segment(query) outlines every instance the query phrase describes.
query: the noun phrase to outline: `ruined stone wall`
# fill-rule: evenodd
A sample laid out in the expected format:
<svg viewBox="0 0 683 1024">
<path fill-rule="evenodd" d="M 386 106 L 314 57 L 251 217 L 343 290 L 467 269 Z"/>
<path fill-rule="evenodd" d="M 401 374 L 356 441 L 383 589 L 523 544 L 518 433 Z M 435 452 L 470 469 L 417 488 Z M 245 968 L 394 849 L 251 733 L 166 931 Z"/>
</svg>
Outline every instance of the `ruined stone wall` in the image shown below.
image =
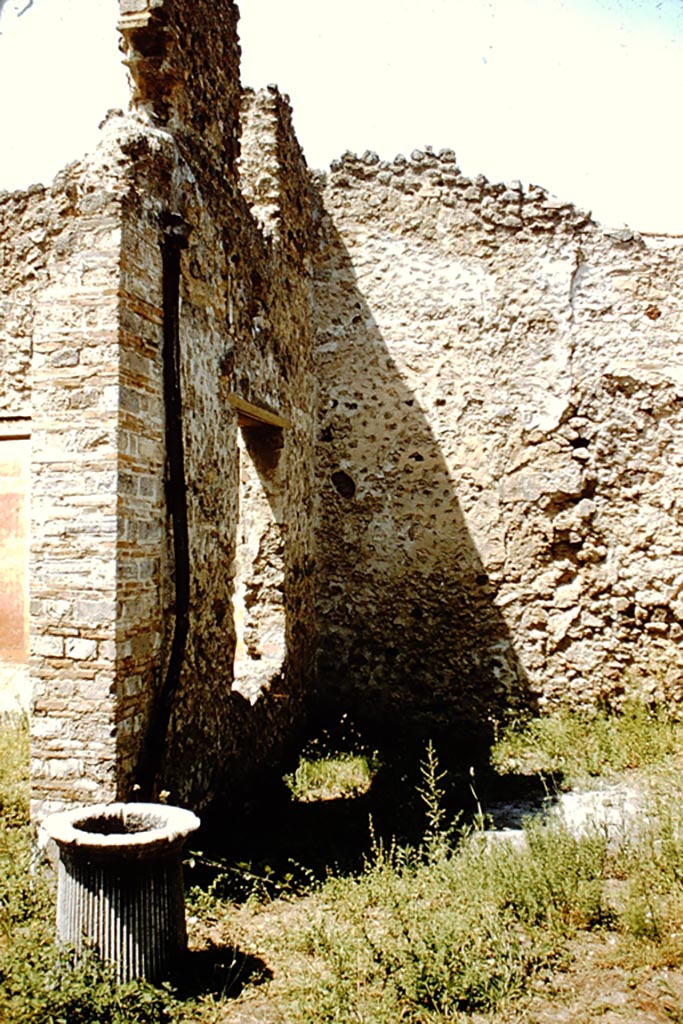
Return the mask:
<svg viewBox="0 0 683 1024">
<path fill-rule="evenodd" d="M 121 33 L 134 84 L 132 114 L 109 117 L 99 150 L 58 177 L 52 188 L 0 198 L 1 291 L 0 417 L 33 417 L 31 599 L 34 794 L 37 814 L 68 801 L 129 797 L 137 785 L 168 789 L 172 800 L 201 807 L 234 794 L 242 782 L 274 767 L 307 714 L 316 658 L 319 693 L 360 714 L 394 744 L 441 734 L 477 741 L 499 719 L 523 706 L 563 699 L 582 704 L 644 691 L 680 700 L 683 574 L 680 513 L 683 380 L 679 241 L 602 231 L 586 215 L 536 189 L 463 178 L 451 153 L 419 152 L 384 165 L 373 155 L 346 158 L 312 182 L 294 135 L 288 102 L 274 90 L 240 93 L 235 5 L 228 0 L 121 0 Z M 167 691 L 179 569 L 174 551 L 164 378 L 164 239 L 170 223 L 188 235 L 180 260 L 177 314 L 189 557 L 189 629 L 177 685 Z M 143 756 L 155 723 L 162 722 L 160 756 L 150 764 Z"/>
<path fill-rule="evenodd" d="M 25 343 L 13 346 L 13 359 L 23 359 L 20 395 L 28 395 L 31 343 L 34 431 L 31 587 L 34 696 L 33 737 L 34 806 L 37 815 L 70 801 L 131 797 L 137 784 L 198 807 L 235 793 L 241 782 L 273 766 L 299 726 L 312 679 L 313 626 L 313 423 L 315 392 L 311 352 L 311 229 L 308 173 L 293 132 L 288 104 L 274 91 L 246 98 L 245 117 L 261 127 L 246 134 L 242 196 L 236 161 L 240 101 L 234 4 L 198 5 L 179 1 L 143 4 L 123 0 L 121 26 L 135 85 L 133 114 L 109 116 L 98 151 L 65 172 L 42 198 L 55 226 L 41 254 L 39 287 L 27 293 Z M 174 540 L 164 390 L 164 270 L 162 252 L 167 224 L 182 225 L 188 243 L 181 253 L 177 311 L 189 560 L 189 630 L 177 686 L 166 688 L 173 633 L 180 610 L 176 605 Z M 15 222 L 16 268 L 32 274 L 34 221 Z M 264 224 L 253 187 L 264 177 L 275 183 L 269 227 Z M 145 756 L 157 723 L 161 745 L 150 761 Z M 198 52 L 212 54 L 213 63 L 198 69 Z M 33 197 L 16 196 L 13 202 L 23 212 Z M 242 417 L 245 403 L 258 418 Z"/>
<path fill-rule="evenodd" d="M 271 761 L 302 715 L 302 701 L 311 676 L 312 586 L 310 579 L 312 461 L 312 412 L 308 182 L 303 159 L 293 134 L 287 105 L 274 93 L 250 100 L 246 110 L 268 109 L 268 126 L 252 144 L 242 176 L 246 187 L 251 174 L 275 181 L 272 231 L 253 218 L 237 180 L 240 90 L 235 5 L 122 1 L 120 27 L 134 83 L 133 104 L 139 116 L 121 119 L 114 129 L 126 161 L 127 191 L 122 215 L 120 453 L 117 562 L 117 785 L 124 796 L 142 783 L 140 755 L 163 703 L 175 618 L 173 532 L 169 516 L 162 353 L 162 222 L 170 215 L 184 222 L 189 240 L 181 259 L 179 323 L 184 466 L 187 489 L 190 578 L 189 631 L 178 688 L 171 698 L 171 717 L 156 780 L 177 799 L 200 806 Z M 239 428 L 234 396 L 285 416 L 287 429 Z M 253 634 L 246 672 L 238 673 L 239 631 Z M 251 554 L 238 538 L 250 534 Z"/>
<path fill-rule="evenodd" d="M 212 188 L 211 181 L 194 174 L 169 132 L 140 126 L 125 147 L 136 154 L 124 217 L 122 271 L 122 461 L 128 467 L 120 491 L 118 671 L 120 681 L 119 768 L 123 787 L 136 781 L 136 759 L 163 683 L 173 621 L 173 561 L 165 495 L 164 409 L 162 400 L 161 211 L 176 213 L 189 228 L 187 249 L 182 253 L 180 296 L 181 385 L 189 525 L 191 587 L 189 632 L 179 689 L 175 697 L 161 777 L 174 798 L 197 806 L 227 795 L 243 780 L 273 763 L 301 718 L 311 678 L 313 612 L 311 575 L 314 386 L 312 382 L 308 186 L 302 157 L 289 128 L 287 107 L 275 93 L 251 99 L 250 108 L 270 107 L 274 145 L 252 155 L 253 170 L 278 178 L 289 161 L 299 162 L 300 187 L 295 205 L 283 193 L 277 200 L 275 221 L 308 241 L 295 250 L 274 231 L 265 236 L 241 195 Z M 243 613 L 254 618 L 253 630 L 260 637 L 275 632 L 273 651 L 266 644 L 252 652 L 250 672 L 236 678 L 236 580 L 237 576 L 248 593 Z M 248 424 L 241 428 L 233 397 L 285 418 L 285 429 Z M 247 530 L 254 549 L 247 565 L 238 537 Z"/>
<path fill-rule="evenodd" d="M 36 186 L 30 192 L 0 193 L 0 264 L 3 269 L 0 286 L 0 417 L 30 417 L 31 356 L 34 307 L 33 298 L 45 276 L 45 253 L 46 225 L 54 218 L 50 196 L 46 200 L 44 188 Z"/>
<path fill-rule="evenodd" d="M 384 723 L 385 731 L 431 733 L 457 720 L 493 721 L 521 704 L 566 698 L 583 704 L 643 687 L 659 689 L 680 700 L 681 530 L 678 511 L 682 430 L 680 243 L 600 230 L 585 214 L 533 187 L 465 179 L 450 152 L 420 152 L 385 164 L 372 154 L 343 157 L 322 182 L 321 247 L 316 269 L 317 364 L 321 390 L 318 459 L 321 493 L 319 607 L 321 687 Z"/>
<path fill-rule="evenodd" d="M 194 173 L 218 183 L 235 176 L 239 147 L 239 113 L 241 98 L 239 71 L 240 52 L 237 34 L 238 8 L 230 0 L 119 0 L 121 16 L 119 24 L 125 56 L 133 83 L 132 104 L 134 108 L 146 112 L 153 123 L 170 129 L 183 155 L 193 166 Z"/>
<path fill-rule="evenodd" d="M 119 195 L 115 171 L 96 160 L 66 169 L 49 189 L 36 188 L 4 198 L 3 210 L 4 237 L 13 241 L 3 252 L 3 280 L 8 290 L 3 303 L 2 330 L 18 357 L 12 366 L 3 366 L 4 395 L 11 387 L 20 397 L 21 414 L 31 416 L 30 610 L 34 795 L 38 812 L 60 804 L 67 792 L 70 799 L 109 799 L 114 793 L 115 570 L 117 464 Z"/>
</svg>

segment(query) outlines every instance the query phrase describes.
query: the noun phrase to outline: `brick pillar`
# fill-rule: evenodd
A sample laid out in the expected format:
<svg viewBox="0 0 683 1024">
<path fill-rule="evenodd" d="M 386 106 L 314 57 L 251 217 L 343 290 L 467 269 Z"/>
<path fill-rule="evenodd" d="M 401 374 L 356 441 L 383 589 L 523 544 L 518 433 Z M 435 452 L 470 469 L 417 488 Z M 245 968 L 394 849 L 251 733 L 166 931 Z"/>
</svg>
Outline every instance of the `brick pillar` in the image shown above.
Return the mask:
<svg viewBox="0 0 683 1024">
<path fill-rule="evenodd" d="M 31 488 L 30 619 L 33 694 L 32 747 L 33 810 L 37 817 L 72 802 L 108 801 L 116 796 L 116 732 L 117 500 L 118 484 L 120 215 L 118 202 L 108 193 L 90 196 L 90 206 L 67 224 L 51 253 L 47 283 L 37 297 L 33 350 L 33 420 Z"/>
</svg>

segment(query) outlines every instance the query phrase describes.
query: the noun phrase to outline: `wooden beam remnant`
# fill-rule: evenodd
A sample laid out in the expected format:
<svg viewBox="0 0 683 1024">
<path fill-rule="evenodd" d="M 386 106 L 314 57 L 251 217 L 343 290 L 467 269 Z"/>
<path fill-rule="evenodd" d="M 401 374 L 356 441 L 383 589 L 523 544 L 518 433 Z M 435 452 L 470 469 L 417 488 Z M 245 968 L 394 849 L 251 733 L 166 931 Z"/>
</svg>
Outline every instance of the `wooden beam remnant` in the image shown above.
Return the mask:
<svg viewBox="0 0 683 1024">
<path fill-rule="evenodd" d="M 266 426 L 287 429 L 292 427 L 291 421 L 286 418 L 248 401 L 233 393 L 227 395 L 228 402 L 238 411 L 238 426 L 251 427 Z"/>
<path fill-rule="evenodd" d="M 19 416 L 0 416 L 0 440 L 17 440 L 30 439 L 31 435 L 31 422 L 30 418 Z"/>
</svg>

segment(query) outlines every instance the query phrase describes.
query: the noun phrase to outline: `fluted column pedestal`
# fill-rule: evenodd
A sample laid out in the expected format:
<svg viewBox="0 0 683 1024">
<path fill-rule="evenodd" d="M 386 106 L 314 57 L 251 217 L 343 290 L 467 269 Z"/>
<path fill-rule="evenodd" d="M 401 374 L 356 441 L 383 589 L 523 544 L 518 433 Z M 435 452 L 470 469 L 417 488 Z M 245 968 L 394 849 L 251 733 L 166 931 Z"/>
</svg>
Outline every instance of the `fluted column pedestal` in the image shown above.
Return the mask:
<svg viewBox="0 0 683 1024">
<path fill-rule="evenodd" d="M 199 827 L 199 820 L 192 812 L 167 805 L 141 803 L 100 805 L 55 814 L 46 819 L 43 826 L 59 848 L 59 870 L 57 916 L 57 930 L 60 940 L 81 952 L 85 943 L 91 943 L 103 959 L 115 963 L 120 982 L 142 977 L 154 983 L 168 976 L 186 948 L 186 937 L 181 856 L 182 847 L 188 835 Z"/>
</svg>

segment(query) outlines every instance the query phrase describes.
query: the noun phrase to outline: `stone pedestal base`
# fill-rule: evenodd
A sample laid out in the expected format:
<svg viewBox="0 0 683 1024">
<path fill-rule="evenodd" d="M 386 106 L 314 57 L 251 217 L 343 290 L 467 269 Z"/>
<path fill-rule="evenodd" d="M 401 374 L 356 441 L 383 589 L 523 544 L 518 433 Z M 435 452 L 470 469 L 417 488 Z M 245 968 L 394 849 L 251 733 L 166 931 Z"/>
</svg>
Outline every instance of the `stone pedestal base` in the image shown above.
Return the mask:
<svg viewBox="0 0 683 1024">
<path fill-rule="evenodd" d="M 182 846 L 187 836 L 199 826 L 199 819 L 189 811 L 160 804 L 110 804 L 55 814 L 46 819 L 43 826 L 59 848 L 59 868 L 57 929 L 60 940 L 81 952 L 85 943 L 91 943 L 103 959 L 116 963 L 118 980 L 125 981 L 138 977 L 154 982 L 168 976 L 186 948 L 186 938 L 181 857 Z"/>
</svg>

